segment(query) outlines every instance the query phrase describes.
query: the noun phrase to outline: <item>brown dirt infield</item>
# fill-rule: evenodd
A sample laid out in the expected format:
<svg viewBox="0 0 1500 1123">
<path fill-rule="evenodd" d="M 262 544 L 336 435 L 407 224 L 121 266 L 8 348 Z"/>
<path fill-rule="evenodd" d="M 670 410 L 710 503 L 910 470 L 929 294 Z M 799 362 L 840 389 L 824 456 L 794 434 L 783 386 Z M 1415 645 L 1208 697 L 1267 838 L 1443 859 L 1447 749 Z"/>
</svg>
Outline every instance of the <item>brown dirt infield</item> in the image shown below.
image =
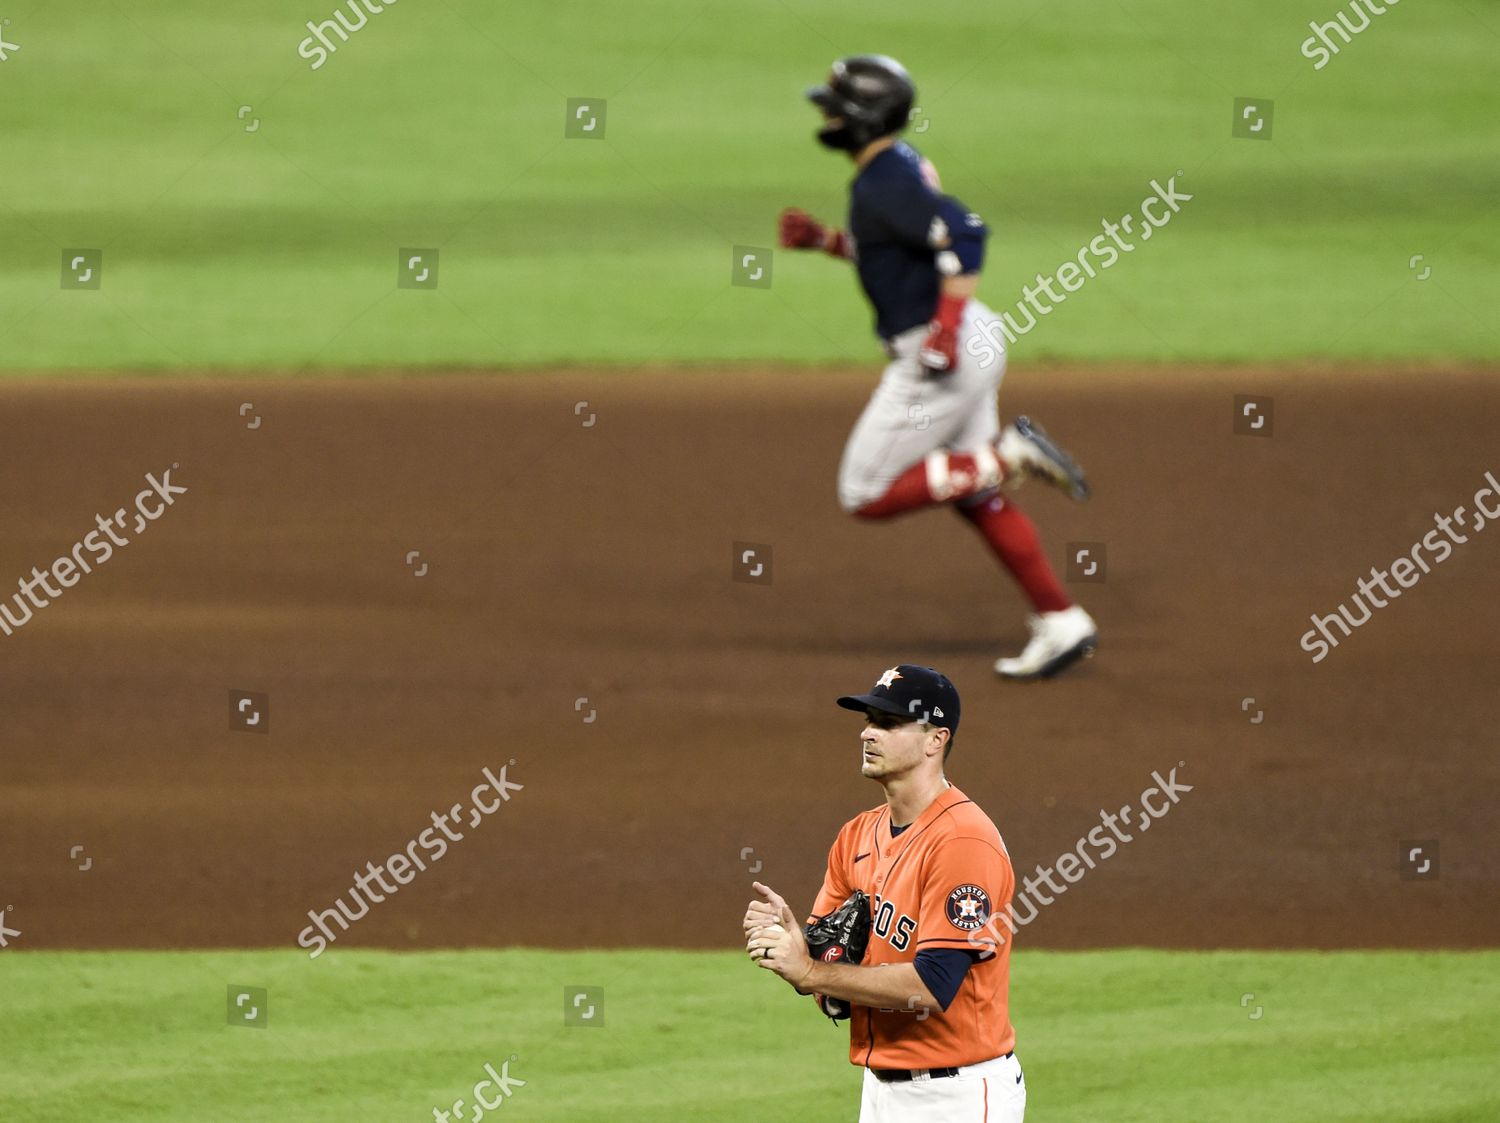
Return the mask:
<svg viewBox="0 0 1500 1123">
<path fill-rule="evenodd" d="M 1102 625 L 1101 653 L 1078 672 L 1041 687 L 996 682 L 989 663 L 1022 642 L 1024 605 L 968 528 L 943 510 L 870 526 L 839 514 L 832 493 L 839 448 L 873 382 L 871 372 L 567 372 L 342 379 L 13 381 L 0 386 L 8 457 L 0 485 L 0 587 L 55 559 L 169 464 L 188 494 L 117 555 L 0 644 L 0 904 L 21 948 L 292 946 L 309 909 L 330 906 L 362 865 L 397 851 L 498 764 L 526 790 L 345 936 L 338 946 L 735 946 L 752 864 L 800 908 L 810 902 L 834 831 L 880 792 L 857 774 L 857 720 L 831 703 L 896 661 L 933 662 L 957 680 L 966 708 L 949 774 L 997 820 L 1021 872 L 1056 856 L 1171 766 L 1195 789 L 1163 819 L 1070 889 L 1022 933 L 1021 946 L 1472 946 L 1498 943 L 1495 678 L 1500 530 L 1478 534 L 1316 666 L 1297 644 L 1312 612 L 1333 613 L 1373 564 L 1388 565 L 1500 468 L 1495 371 L 1025 368 L 1011 371 L 1001 405 L 1039 418 L 1088 465 L 1097 497 L 1084 507 L 1032 485 L 1020 495 L 1058 563 L 1069 540 L 1107 543 L 1107 581 L 1075 588 Z M 1275 396 L 1271 439 L 1231 434 L 1232 397 L 1247 392 Z M 270 692 L 269 734 L 229 732 L 229 690 Z M 772 585 L 731 581 L 734 540 L 773 545 Z M 1400 839 L 1440 840 L 1439 880 L 1403 880 L 1397 858 Z M 420 578 L 403 560 L 414 549 L 431 568 Z"/>
</svg>

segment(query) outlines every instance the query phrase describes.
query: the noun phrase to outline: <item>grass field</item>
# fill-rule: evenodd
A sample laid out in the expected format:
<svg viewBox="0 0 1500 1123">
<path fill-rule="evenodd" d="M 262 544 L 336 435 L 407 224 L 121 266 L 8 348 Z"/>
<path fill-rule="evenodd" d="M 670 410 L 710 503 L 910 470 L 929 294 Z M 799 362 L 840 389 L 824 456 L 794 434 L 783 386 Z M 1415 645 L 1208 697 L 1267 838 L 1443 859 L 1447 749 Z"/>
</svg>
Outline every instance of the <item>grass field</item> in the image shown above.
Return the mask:
<svg viewBox="0 0 1500 1123">
<path fill-rule="evenodd" d="M 674 2 L 498 5 L 477 0 L 408 0 L 374 16 L 315 71 L 297 52 L 309 20 L 327 20 L 336 0 L 270 0 L 250 6 L 194 0 L 90 8 L 23 0 L 8 7 L 6 37 L 21 47 L 0 69 L 0 222 L 0 364 L 9 369 L 226 366 L 300 371 L 324 366 L 866 360 L 875 355 L 865 310 L 844 270 L 824 260 L 778 255 L 769 291 L 730 285 L 732 246 L 769 246 L 778 209 L 792 203 L 839 220 L 849 166 L 811 142 L 814 114 L 800 96 L 837 55 L 875 48 L 901 56 L 917 77 L 921 112 L 911 137 L 938 163 L 948 189 L 985 215 L 994 231 L 982 298 L 1008 308 L 1037 271 L 1050 272 L 1172 174 L 1192 199 L 1170 225 L 1070 298 L 1014 349 L 1018 358 L 1496 357 L 1500 347 L 1490 310 L 1500 301 L 1494 185 L 1500 175 L 1500 88 L 1485 82 L 1500 26 L 1494 7 L 1449 0 L 1393 6 L 1320 71 L 1298 50 L 1310 20 L 1333 18 L 1334 1 L 1280 0 L 1229 9 L 1174 0 L 987 6 L 871 0 L 853 24 L 836 0 L 743 5 Z M 437 291 L 396 288 L 399 248 L 439 250 Z M 1230 138 L 1235 97 L 1274 100 L 1269 142 Z M 568 97 L 607 100 L 602 141 L 563 138 Z M 60 289 L 62 249 L 102 250 L 99 290 Z"/>
<path fill-rule="evenodd" d="M 1191 198 L 1168 224 L 1059 305 L 1011 349 L 1013 358 L 1165 363 L 1166 377 L 1190 379 L 1192 363 L 1326 360 L 1356 378 L 1382 360 L 1494 362 L 1499 357 L 1500 89 L 1492 79 L 1500 9 L 1470 0 L 1392 4 L 1320 71 L 1298 45 L 1347 0 L 1275 0 L 1232 6 L 1161 0 L 1004 3 L 802 0 L 749 4 L 390 0 L 315 70 L 297 45 L 344 0 L 13 2 L 0 11 L 0 41 L 19 47 L 0 63 L 0 372 L 220 371 L 293 377 L 334 369 L 532 368 L 697 364 L 712 376 L 735 363 L 881 363 L 864 305 L 846 268 L 816 257 L 776 252 L 768 289 L 732 284 L 736 246 L 768 250 L 784 205 L 841 222 L 850 165 L 812 142 L 816 116 L 801 95 L 841 54 L 881 50 L 904 60 L 920 88 L 911 138 L 993 230 L 980 298 L 1005 312 L 1038 273 L 1051 273 L 1170 178 Z M 294 952 L 7 952 L 0 954 L 0 1121 L 418 1121 L 469 1093 L 489 1063 L 522 1081 L 502 1117 L 554 1121 L 851 1120 L 860 1078 L 836 1029 L 737 954 L 664 951 L 331 952 L 313 964 Z M 1017 954 L 1013 1006 L 1030 1093 L 1029 1122 L 1184 1123 L 1219 1120 L 1452 1122 L 1500 1120 L 1500 953 L 1116 952 Z M 229 1025 L 228 987 L 267 988 L 266 1028 Z M 564 987 L 601 988 L 603 1025 L 564 1026 Z M 435 288 L 399 287 L 404 249 L 435 262 Z M 1231 136 L 1237 98 L 1266 111 L 1265 140 Z M 591 137 L 565 137 L 570 98 L 601 107 Z M 99 405 L 78 426 L 81 465 L 97 452 L 86 436 L 110 414 Z M 84 254 L 98 287 L 71 287 L 72 254 Z"/>
<path fill-rule="evenodd" d="M 422 1120 L 470 1091 L 489 1063 L 517 1081 L 501 1117 L 579 1123 L 672 1120 L 850 1120 L 857 1112 L 858 1071 L 847 1064 L 847 1037 L 737 954 L 652 951 L 566 953 L 513 950 L 415 954 L 333 951 L 314 963 L 288 952 L 10 954 L 4 961 L 5 1018 L 0 1029 L 0 1119 L 57 1121 L 379 1121 Z M 1168 1123 L 1267 1118 L 1285 1123 L 1369 1120 L 1455 1123 L 1500 1118 L 1492 1061 L 1500 1044 L 1500 953 L 1017 953 L 1012 1001 L 1029 1093 L 1028 1123 L 1098 1120 Z M 265 987 L 269 995 L 266 1029 L 227 1025 L 229 985 Z M 598 987 L 600 1027 L 563 1027 L 563 991 L 568 986 Z"/>
</svg>

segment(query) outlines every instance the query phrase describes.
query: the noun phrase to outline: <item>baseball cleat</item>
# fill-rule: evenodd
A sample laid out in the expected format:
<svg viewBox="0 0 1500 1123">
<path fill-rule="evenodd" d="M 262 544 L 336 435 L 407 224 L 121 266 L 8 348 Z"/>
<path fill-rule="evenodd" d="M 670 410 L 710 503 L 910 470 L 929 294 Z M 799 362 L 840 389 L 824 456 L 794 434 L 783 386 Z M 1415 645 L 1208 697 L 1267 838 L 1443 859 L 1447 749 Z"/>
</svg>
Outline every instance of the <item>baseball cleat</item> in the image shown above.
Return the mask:
<svg viewBox="0 0 1500 1123">
<path fill-rule="evenodd" d="M 1032 638 L 1018 657 L 997 659 L 994 670 L 1000 677 L 1016 681 L 1030 681 L 1052 677 L 1081 658 L 1092 656 L 1097 645 L 1097 628 L 1091 617 L 1077 605 L 1064 610 L 1033 615 L 1028 620 Z"/>
<path fill-rule="evenodd" d="M 1037 476 L 1058 487 L 1076 501 L 1089 499 L 1090 491 L 1083 472 L 1069 454 L 1051 440 L 1043 429 L 1025 416 L 1019 416 L 1002 431 L 997 447 L 999 456 L 1014 484 L 1026 476 Z"/>
</svg>

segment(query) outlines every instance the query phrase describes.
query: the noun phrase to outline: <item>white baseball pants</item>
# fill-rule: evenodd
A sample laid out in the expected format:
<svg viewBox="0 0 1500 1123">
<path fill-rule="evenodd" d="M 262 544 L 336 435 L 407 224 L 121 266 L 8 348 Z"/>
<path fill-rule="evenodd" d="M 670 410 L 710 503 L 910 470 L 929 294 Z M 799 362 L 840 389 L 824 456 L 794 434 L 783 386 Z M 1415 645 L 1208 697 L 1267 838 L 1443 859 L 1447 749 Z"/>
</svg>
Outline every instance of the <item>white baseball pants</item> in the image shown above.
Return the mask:
<svg viewBox="0 0 1500 1123">
<path fill-rule="evenodd" d="M 1007 364 L 1004 351 L 975 347 L 991 359 L 986 364 L 966 349 L 970 339 L 979 334 L 978 323 L 994 321 L 994 314 L 978 300 L 969 300 L 959 329 L 958 369 L 934 375 L 922 369 L 918 353 L 929 329 L 922 324 L 890 340 L 889 348 L 894 354 L 846 444 L 839 471 L 838 500 L 845 512 L 851 512 L 881 497 L 900 474 L 938 448 L 967 453 L 998 440 L 1000 429 L 997 394 Z M 999 342 L 993 332 L 985 340 Z"/>
<path fill-rule="evenodd" d="M 1018 1059 L 1014 1055 L 961 1067 L 957 1076 L 919 1079 L 896 1083 L 880 1082 L 869 1069 L 865 1070 L 859 1123 L 1023 1123 L 1026 1098 L 1024 1078 Z"/>
</svg>

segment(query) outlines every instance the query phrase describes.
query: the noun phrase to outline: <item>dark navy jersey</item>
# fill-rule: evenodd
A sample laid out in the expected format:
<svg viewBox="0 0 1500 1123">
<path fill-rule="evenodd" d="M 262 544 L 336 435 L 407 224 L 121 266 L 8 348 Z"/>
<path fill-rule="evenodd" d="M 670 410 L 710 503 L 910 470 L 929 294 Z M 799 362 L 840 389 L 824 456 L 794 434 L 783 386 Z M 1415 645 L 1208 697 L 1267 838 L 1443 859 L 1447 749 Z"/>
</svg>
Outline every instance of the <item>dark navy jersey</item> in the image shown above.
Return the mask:
<svg viewBox="0 0 1500 1123">
<path fill-rule="evenodd" d="M 912 147 L 902 141 L 876 155 L 852 181 L 848 231 L 853 241 L 859 280 L 875 311 L 877 334 L 886 339 L 931 320 L 938 302 L 942 276 L 977 272 L 981 266 L 987 230 L 982 220 L 957 200 L 940 192 L 934 173 L 924 174 L 924 160 Z"/>
</svg>

